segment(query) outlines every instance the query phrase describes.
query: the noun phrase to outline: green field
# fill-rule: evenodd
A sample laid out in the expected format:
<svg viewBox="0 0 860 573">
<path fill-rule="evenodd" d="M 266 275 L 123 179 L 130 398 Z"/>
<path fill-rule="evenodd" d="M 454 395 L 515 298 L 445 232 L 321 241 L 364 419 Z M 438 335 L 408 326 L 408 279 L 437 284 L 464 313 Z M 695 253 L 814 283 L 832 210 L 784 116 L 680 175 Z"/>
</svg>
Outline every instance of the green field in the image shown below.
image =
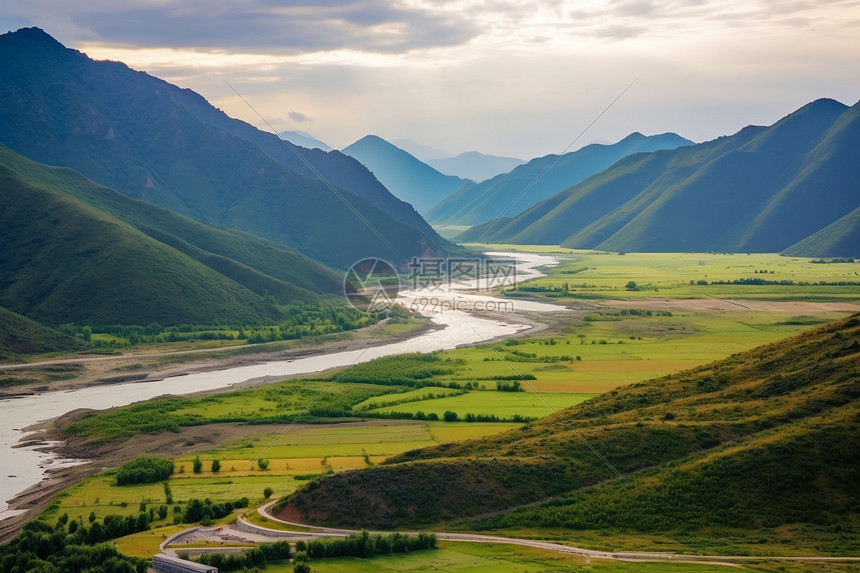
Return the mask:
<svg viewBox="0 0 860 573">
<path fill-rule="evenodd" d="M 518 392 L 473 391 L 465 394 L 379 408 L 371 411 L 378 413 L 403 412 L 415 413 L 421 411 L 427 414 L 434 412 L 441 418 L 446 411 L 456 412 L 462 420 L 467 414 L 484 415 L 494 415 L 502 419 L 511 419 L 517 415 L 526 418 L 540 418 L 551 414 L 556 410 L 567 408 L 590 398 L 595 394 L 563 394 L 543 393 L 539 396 L 533 393 Z"/>
<path fill-rule="evenodd" d="M 558 247 L 520 247 L 516 250 L 558 255 L 566 261 L 549 269 L 548 276 L 528 282 L 509 294 L 542 294 L 548 297 L 566 299 L 632 299 L 648 297 L 683 298 L 711 298 L 819 301 L 858 301 L 860 295 L 860 267 L 859 263 L 813 263 L 811 259 L 764 254 L 662 253 L 605 253 L 562 249 Z M 767 284 L 713 284 L 741 280 L 763 282 Z M 490 245 L 489 249 L 503 251 L 514 250 L 510 245 Z M 829 283 L 856 283 L 848 286 L 821 285 L 821 281 Z M 636 283 L 636 289 L 626 288 L 630 280 Z M 785 281 L 795 284 L 768 284 Z"/>
<path fill-rule="evenodd" d="M 440 542 L 438 549 L 364 559 L 360 558 L 335 558 L 309 561 L 314 573 L 345 573 L 458 571 L 472 573 L 510 573 L 581 572 L 590 571 L 612 573 L 644 572 L 649 573 L 723 573 L 732 569 L 722 566 L 694 564 L 649 562 L 635 563 L 594 559 L 578 556 L 571 556 L 533 548 L 499 544 Z M 292 564 L 269 565 L 264 571 L 268 573 L 292 573 Z"/>
</svg>

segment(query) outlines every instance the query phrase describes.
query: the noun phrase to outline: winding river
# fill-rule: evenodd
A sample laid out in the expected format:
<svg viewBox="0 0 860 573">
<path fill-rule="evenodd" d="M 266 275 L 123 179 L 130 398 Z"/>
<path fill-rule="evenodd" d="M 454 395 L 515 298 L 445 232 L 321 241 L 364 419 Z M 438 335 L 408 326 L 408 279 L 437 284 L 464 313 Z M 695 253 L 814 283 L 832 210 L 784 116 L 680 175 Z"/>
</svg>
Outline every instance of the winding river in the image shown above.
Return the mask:
<svg viewBox="0 0 860 573">
<path fill-rule="evenodd" d="M 505 314 L 513 310 L 547 312 L 563 310 L 558 306 L 527 301 L 505 301 L 474 293 L 480 286 L 476 280 L 457 282 L 453 288 L 448 287 L 400 291 L 398 302 L 418 310 L 443 328 L 403 341 L 357 350 L 336 352 L 291 360 L 236 367 L 224 370 L 189 374 L 151 382 L 89 387 L 73 391 L 51 392 L 0 401 L 0 515 L 0 519 L 19 513 L 8 509 L 7 500 L 45 478 L 47 470 L 76 462 L 72 460 L 57 460 L 50 454 L 36 451 L 33 447 L 14 447 L 25 435 L 22 429 L 39 422 L 51 419 L 78 408 L 103 409 L 125 405 L 166 394 L 185 394 L 222 388 L 263 376 L 281 376 L 311 373 L 395 354 L 452 349 L 462 345 L 476 344 L 499 337 L 510 336 L 531 326 L 504 321 Z M 558 264 L 555 258 L 535 254 L 515 253 L 487 253 L 495 257 L 507 256 L 517 260 L 515 281 L 520 281 L 543 276 L 536 268 Z"/>
</svg>

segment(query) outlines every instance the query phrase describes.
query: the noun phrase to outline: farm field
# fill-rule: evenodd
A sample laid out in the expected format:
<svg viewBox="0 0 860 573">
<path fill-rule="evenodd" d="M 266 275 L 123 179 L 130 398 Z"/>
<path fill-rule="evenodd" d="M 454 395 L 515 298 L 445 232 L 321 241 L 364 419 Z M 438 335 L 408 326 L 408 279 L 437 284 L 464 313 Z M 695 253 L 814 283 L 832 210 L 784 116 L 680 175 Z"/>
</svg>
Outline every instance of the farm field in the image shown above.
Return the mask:
<svg viewBox="0 0 860 573">
<path fill-rule="evenodd" d="M 480 438 L 515 428 L 520 424 L 423 422 L 391 420 L 367 424 L 357 423 L 334 424 L 299 428 L 281 435 L 261 429 L 261 434 L 192 455 L 184 455 L 174 459 L 175 471 L 166 482 L 174 499 L 168 517 L 153 523 L 155 528 L 173 524 L 174 507 L 184 508 L 188 500 L 208 498 L 217 503 L 248 497 L 252 506 L 263 502 L 263 490 L 271 487 L 274 498 L 290 493 L 311 477 L 334 471 L 362 468 L 408 450 L 461 440 Z M 163 482 L 117 486 L 115 470 L 86 478 L 58 495 L 43 517 L 50 521 L 65 513 L 72 519 L 87 520 L 92 512 L 97 520 L 107 515 L 138 515 L 142 502 L 146 508 L 159 506 L 167 503 Z M 198 456 L 202 463 L 202 472 L 193 473 L 193 459 Z M 264 471 L 255 462 L 261 454 L 269 464 Z M 212 472 L 212 461 L 218 459 L 222 468 L 217 472 Z M 135 534 L 143 539 L 145 534 Z"/>
<path fill-rule="evenodd" d="M 539 293 L 551 298 L 571 299 L 640 299 L 649 297 L 719 299 L 761 299 L 781 301 L 817 301 L 821 302 L 856 301 L 860 298 L 860 264 L 852 262 L 818 263 L 806 258 L 784 257 L 777 254 L 663 253 L 608 253 L 566 249 L 548 246 L 470 245 L 484 250 L 536 252 L 558 256 L 566 261 L 549 269 L 546 276 L 519 286 L 514 294 Z M 717 284 L 734 282 L 744 280 L 747 284 Z M 630 281 L 637 283 L 635 288 L 626 288 Z"/>
</svg>

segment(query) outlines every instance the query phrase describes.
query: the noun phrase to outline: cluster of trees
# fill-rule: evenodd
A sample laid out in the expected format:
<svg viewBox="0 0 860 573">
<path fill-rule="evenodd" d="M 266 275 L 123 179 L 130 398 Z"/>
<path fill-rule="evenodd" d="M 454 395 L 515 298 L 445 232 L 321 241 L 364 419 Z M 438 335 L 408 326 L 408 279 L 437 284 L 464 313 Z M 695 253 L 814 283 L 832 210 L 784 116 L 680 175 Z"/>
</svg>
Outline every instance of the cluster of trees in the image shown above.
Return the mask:
<svg viewBox="0 0 860 573">
<path fill-rule="evenodd" d="M 759 278 L 741 278 L 728 281 L 723 280 L 710 282 L 703 280 L 698 280 L 695 284 L 704 286 L 709 285 L 750 285 L 761 286 L 763 285 L 772 286 L 860 286 L 860 281 L 826 281 L 822 280 L 815 282 L 802 281 L 798 282 L 786 279 L 780 280 L 770 280 Z M 689 283 L 693 284 L 692 279 Z"/>
<path fill-rule="evenodd" d="M 53 526 L 41 521 L 31 521 L 25 525 L 16 537 L 9 543 L 0 547 L 0 571 L 12 573 L 21 573 L 63 571 L 97 571 L 105 573 L 146 573 L 147 565 L 145 560 L 123 556 L 114 546 L 104 543 L 91 544 L 88 538 L 89 533 L 86 528 L 80 527 L 73 533 L 68 533 L 62 525 Z"/>
<path fill-rule="evenodd" d="M 629 315 L 636 316 L 664 316 L 671 317 L 672 313 L 669 311 L 657 311 L 637 309 L 622 309 L 619 313 L 620 315 L 625 316 Z"/>
<path fill-rule="evenodd" d="M 156 323 L 145 325 L 106 325 L 99 326 L 64 324 L 57 329 L 66 334 L 90 342 L 97 347 L 124 347 L 142 344 L 165 343 L 198 340 L 246 340 L 250 343 L 257 343 L 300 338 L 306 336 L 356 329 L 377 322 L 383 318 L 382 314 L 368 314 L 360 312 L 347 305 L 322 307 L 311 304 L 294 303 L 280 308 L 284 316 L 279 322 L 271 324 L 252 323 L 248 324 L 194 325 L 163 326 Z M 92 341 L 92 334 L 110 335 L 109 339 Z"/>
<path fill-rule="evenodd" d="M 174 472 L 174 464 L 172 460 L 155 457 L 139 456 L 122 465 L 118 471 L 116 476 L 117 484 L 122 486 L 131 484 L 150 483 L 167 479 Z"/>
<path fill-rule="evenodd" d="M 297 542 L 296 547 L 297 551 L 305 551 L 308 558 L 343 557 L 349 556 L 366 558 L 374 556 L 408 552 L 435 548 L 437 541 L 435 535 L 422 533 L 414 536 L 395 532 L 387 535 L 381 534 L 372 535 L 363 530 L 360 534 L 353 534 L 344 538 L 317 539 L 306 544 L 301 541 Z"/>
<path fill-rule="evenodd" d="M 523 392 L 524 389 L 518 380 L 514 380 L 509 382 L 503 381 L 496 381 L 496 390 L 502 392 Z"/>
<path fill-rule="evenodd" d="M 220 571 L 225 572 L 258 568 L 264 568 L 268 561 L 288 559 L 292 556 L 290 543 L 286 541 L 263 543 L 256 547 L 248 549 L 238 554 L 207 553 L 191 557 L 184 553 L 178 554 L 182 558 L 215 567 Z"/>
<path fill-rule="evenodd" d="M 228 501 L 223 503 L 213 503 L 211 499 L 207 498 L 202 501 L 196 498 L 190 499 L 186 506 L 182 519 L 185 523 L 191 523 L 200 522 L 204 525 L 209 525 L 214 520 L 220 519 L 231 513 L 234 509 L 247 507 L 249 503 L 248 497 L 244 497 L 232 502 Z"/>
<path fill-rule="evenodd" d="M 453 374 L 467 363 L 464 359 L 443 358 L 440 352 L 432 353 L 410 353 L 380 358 L 369 362 L 355 365 L 339 377 L 339 382 L 358 383 L 367 383 L 381 385 L 399 385 L 411 387 L 438 386 L 442 383 L 431 381 L 434 377 Z"/>
</svg>

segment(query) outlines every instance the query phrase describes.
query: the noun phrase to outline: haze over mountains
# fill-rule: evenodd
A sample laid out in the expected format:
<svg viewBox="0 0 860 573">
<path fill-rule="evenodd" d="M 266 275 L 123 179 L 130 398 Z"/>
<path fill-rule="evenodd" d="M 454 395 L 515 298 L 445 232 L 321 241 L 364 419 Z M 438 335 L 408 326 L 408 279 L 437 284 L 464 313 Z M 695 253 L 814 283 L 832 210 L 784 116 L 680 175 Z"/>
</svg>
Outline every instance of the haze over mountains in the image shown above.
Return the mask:
<svg viewBox="0 0 860 573">
<path fill-rule="evenodd" d="M 38 162 L 71 167 L 97 182 L 133 197 L 164 206 L 204 222 L 238 228 L 298 249 L 313 258 L 344 268 L 365 257 L 376 256 L 401 264 L 418 254 L 443 255 L 450 246 L 407 204 L 395 197 L 358 162 L 338 152 L 289 147 L 276 136 L 229 117 L 194 92 L 180 88 L 116 62 L 94 62 L 78 51 L 67 49 L 40 29 L 30 28 L 0 36 L 0 142 Z"/>
<path fill-rule="evenodd" d="M 426 214 L 427 220 L 434 224 L 473 225 L 489 221 L 503 214 L 511 218 L 540 201 L 605 169 L 624 157 L 639 152 L 674 148 L 693 143 L 673 133 L 650 136 L 645 136 L 637 132 L 612 145 L 592 144 L 562 156 L 550 155 L 534 159 L 508 173 L 499 175 L 481 183 L 465 186 L 455 193 L 435 206 Z"/>
<path fill-rule="evenodd" d="M 516 167 L 526 162 L 517 158 L 497 156 L 485 154 L 475 151 L 469 151 L 452 157 L 433 159 L 424 161 L 430 166 L 445 174 L 452 175 L 478 182 L 486 180 L 500 174 L 507 173 Z"/>
<path fill-rule="evenodd" d="M 604 171 L 537 204 L 514 218 L 471 228 L 457 240 L 562 245 L 566 247 L 615 251 L 787 252 L 799 256 L 856 256 L 860 250 L 857 209 L 860 205 L 860 105 L 849 107 L 833 100 L 823 99 L 808 104 L 769 127 L 750 126 L 735 134 L 693 146 L 630 156 Z"/>
<path fill-rule="evenodd" d="M 307 133 L 299 131 L 283 131 L 278 133 L 279 137 L 293 144 L 310 149 L 320 149 L 323 151 L 333 151 L 330 146 Z"/>
<path fill-rule="evenodd" d="M 467 181 L 461 178 L 443 174 L 398 147 L 375 135 L 368 135 L 343 149 L 343 153 L 356 159 L 364 165 L 397 197 L 411 204 L 420 213 L 424 213 L 440 201 L 464 185 Z"/>
</svg>

